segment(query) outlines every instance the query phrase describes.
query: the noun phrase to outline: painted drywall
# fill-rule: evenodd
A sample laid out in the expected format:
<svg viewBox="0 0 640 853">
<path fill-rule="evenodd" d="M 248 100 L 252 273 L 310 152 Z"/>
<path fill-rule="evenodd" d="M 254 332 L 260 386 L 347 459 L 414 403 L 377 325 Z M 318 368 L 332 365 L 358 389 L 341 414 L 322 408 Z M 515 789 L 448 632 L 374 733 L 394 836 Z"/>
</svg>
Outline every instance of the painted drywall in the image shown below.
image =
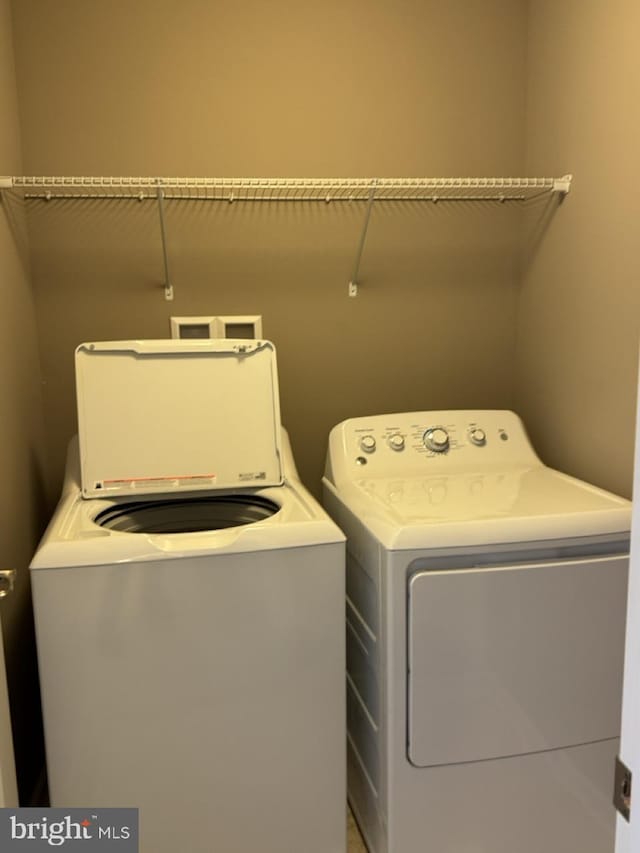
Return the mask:
<svg viewBox="0 0 640 853">
<path fill-rule="evenodd" d="M 24 166 L 27 174 L 265 176 L 519 175 L 523 170 L 526 3 L 522 0 L 330 0 L 320 5 L 287 0 L 231 2 L 124 0 L 21 0 L 14 4 L 18 89 L 24 136 Z M 510 205 L 382 205 L 375 207 L 360 274 L 361 296 L 349 300 L 347 290 L 364 216 L 363 205 L 279 205 L 167 203 L 167 226 L 175 302 L 164 302 L 158 218 L 152 202 L 30 202 L 29 221 L 45 379 L 50 458 L 59 479 L 66 443 L 74 428 L 73 349 L 80 341 L 168 336 L 170 315 L 259 314 L 278 351 L 283 416 L 304 482 L 318 492 L 329 427 L 346 417 L 382 411 L 467 407 L 510 407 L 513 401 L 513 357 L 518 279 L 519 213 Z M 114 429 L 126 430 L 126 412 L 114 412 Z"/>
<path fill-rule="evenodd" d="M 527 167 L 530 172 L 574 173 L 572 192 L 544 229 L 545 215 L 536 214 L 537 226 L 528 230 L 528 258 L 518 313 L 516 403 L 528 423 L 535 443 L 547 463 L 626 496 L 631 495 L 638 344 L 640 327 L 639 190 L 640 113 L 635 105 L 640 87 L 637 34 L 640 30 L 640 5 L 634 0 L 536 0 L 530 3 L 528 44 Z"/>
<path fill-rule="evenodd" d="M 0 313 L 0 468 L 3 472 L 0 493 L 0 567 L 17 570 L 16 590 L 0 603 L 21 801 L 28 805 L 43 763 L 42 741 L 28 570 L 28 565 L 42 529 L 45 504 L 43 418 L 40 372 L 34 302 L 30 283 L 25 218 L 22 204 L 4 194 L 0 206 L 0 286 L 2 305 Z M 10 6 L 8 0 L 0 1 L 0 174 L 15 174 L 21 171 L 20 140 L 11 31 Z"/>
</svg>

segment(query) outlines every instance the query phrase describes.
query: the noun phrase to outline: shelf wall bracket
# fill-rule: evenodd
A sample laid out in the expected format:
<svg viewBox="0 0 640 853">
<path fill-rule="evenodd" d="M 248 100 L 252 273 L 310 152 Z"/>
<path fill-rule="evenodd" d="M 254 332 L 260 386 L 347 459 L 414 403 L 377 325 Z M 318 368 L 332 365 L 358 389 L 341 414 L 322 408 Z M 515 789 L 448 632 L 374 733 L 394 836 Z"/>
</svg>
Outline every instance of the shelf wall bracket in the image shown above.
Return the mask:
<svg viewBox="0 0 640 853">
<path fill-rule="evenodd" d="M 174 297 L 173 287 L 170 278 L 166 233 L 164 213 L 164 192 L 161 181 L 158 178 L 156 196 L 157 196 L 161 235 L 165 277 L 164 285 L 165 299 L 168 301 L 173 301 Z"/>
<path fill-rule="evenodd" d="M 355 298 L 358 294 L 358 278 L 360 265 L 367 234 L 377 186 L 377 179 L 373 179 L 370 188 L 365 216 L 352 274 L 348 287 L 348 295 Z"/>
<path fill-rule="evenodd" d="M 567 174 L 560 178 L 554 178 L 553 183 L 552 191 L 555 193 L 559 193 L 563 197 L 567 195 L 570 191 L 572 179 L 573 176 L 571 174 Z"/>
</svg>

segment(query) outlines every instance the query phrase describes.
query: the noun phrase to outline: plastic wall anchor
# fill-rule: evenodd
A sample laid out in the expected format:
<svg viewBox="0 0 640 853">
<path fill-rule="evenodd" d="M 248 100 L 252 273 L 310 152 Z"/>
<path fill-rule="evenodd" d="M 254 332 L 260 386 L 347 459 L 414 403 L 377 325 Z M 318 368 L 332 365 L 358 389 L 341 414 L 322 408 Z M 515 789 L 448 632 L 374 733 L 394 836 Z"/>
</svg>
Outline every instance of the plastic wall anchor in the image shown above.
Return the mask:
<svg viewBox="0 0 640 853">
<path fill-rule="evenodd" d="M 165 295 L 165 300 L 168 301 L 173 301 L 174 297 L 174 295 L 173 286 L 169 284 L 166 284 L 164 289 Z"/>
<path fill-rule="evenodd" d="M 349 297 L 356 297 L 358 294 L 358 286 L 357 282 L 351 281 L 350 280 L 348 287 L 348 293 Z"/>
</svg>

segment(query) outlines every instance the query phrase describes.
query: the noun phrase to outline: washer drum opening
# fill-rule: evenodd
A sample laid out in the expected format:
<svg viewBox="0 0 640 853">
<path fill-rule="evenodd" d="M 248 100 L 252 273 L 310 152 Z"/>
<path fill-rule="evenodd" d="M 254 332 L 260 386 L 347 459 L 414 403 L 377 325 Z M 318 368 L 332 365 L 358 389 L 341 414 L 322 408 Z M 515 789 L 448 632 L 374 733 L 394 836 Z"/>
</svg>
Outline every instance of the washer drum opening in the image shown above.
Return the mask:
<svg viewBox="0 0 640 853">
<path fill-rule="evenodd" d="M 114 505 L 100 512 L 93 521 L 101 527 L 116 531 L 131 533 L 162 534 L 212 531 L 251 524 L 271 517 L 281 509 L 275 502 L 257 495 L 226 495 L 205 497 L 131 502 Z"/>
</svg>

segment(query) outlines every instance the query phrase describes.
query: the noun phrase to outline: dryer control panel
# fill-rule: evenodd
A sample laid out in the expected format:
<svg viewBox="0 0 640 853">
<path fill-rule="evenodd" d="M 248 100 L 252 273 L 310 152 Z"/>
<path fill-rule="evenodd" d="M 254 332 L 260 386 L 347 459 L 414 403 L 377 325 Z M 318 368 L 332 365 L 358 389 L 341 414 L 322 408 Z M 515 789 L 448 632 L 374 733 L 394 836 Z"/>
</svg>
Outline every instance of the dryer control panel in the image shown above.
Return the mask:
<svg viewBox="0 0 640 853">
<path fill-rule="evenodd" d="M 455 410 L 400 413 L 351 419 L 335 426 L 330 435 L 325 476 L 337 485 L 344 481 L 380 476 L 408 476 L 429 473 L 452 473 L 458 471 L 541 464 L 530 443 L 521 420 L 514 412 L 503 410 Z"/>
</svg>

